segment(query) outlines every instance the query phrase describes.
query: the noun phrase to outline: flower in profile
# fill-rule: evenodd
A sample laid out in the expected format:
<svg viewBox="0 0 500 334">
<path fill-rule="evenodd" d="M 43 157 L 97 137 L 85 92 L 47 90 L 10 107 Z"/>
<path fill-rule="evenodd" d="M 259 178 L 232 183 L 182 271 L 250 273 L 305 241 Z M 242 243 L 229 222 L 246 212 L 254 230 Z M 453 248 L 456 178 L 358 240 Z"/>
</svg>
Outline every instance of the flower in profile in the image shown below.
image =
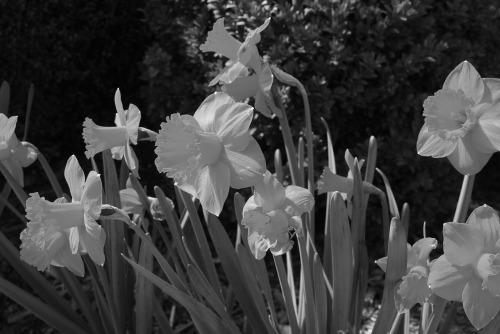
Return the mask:
<svg viewBox="0 0 500 334">
<path fill-rule="evenodd" d="M 262 180 L 254 186 L 255 188 L 254 195 L 250 197 L 244 205 L 243 212 L 242 225 L 248 228 L 248 241 L 250 250 L 256 259 L 263 259 L 269 249 L 273 255 L 281 255 L 289 251 L 293 245 L 293 241 L 290 240 L 290 232 L 295 231 L 298 235 L 302 235 L 302 225 L 301 214 L 310 211 L 314 205 L 314 198 L 310 191 L 304 188 L 292 185 L 284 187 L 268 170 Z"/>
<path fill-rule="evenodd" d="M 84 276 L 84 268 L 80 253 L 87 253 L 95 263 L 102 266 L 105 260 L 103 249 L 106 237 L 105 232 L 96 221 L 100 217 L 102 198 L 102 187 L 100 176 L 94 171 L 90 172 L 86 180 L 84 174 L 75 156 L 71 156 L 67 163 L 64 174 L 70 189 L 72 201 L 68 203 L 64 198 L 51 202 L 46 200 L 37 193 L 32 193 L 26 202 L 26 216 L 29 221 L 26 228 L 21 233 L 20 238 L 22 242 L 20 254 L 22 260 L 42 271 L 53 265 L 66 267 L 74 273 L 80 276 Z"/>
<path fill-rule="evenodd" d="M 400 313 L 410 310 L 416 303 L 423 304 L 428 301 L 432 294 L 432 290 L 430 289 L 428 284 L 429 266 L 428 262 L 430 252 L 437 247 L 437 240 L 433 238 L 424 238 L 417 241 L 413 246 L 407 245 L 407 274 L 402 277 L 402 281 L 396 285 L 395 301 L 397 311 Z M 385 272 L 387 268 L 387 256 L 375 261 L 381 268 Z"/>
<path fill-rule="evenodd" d="M 24 186 L 23 167 L 27 167 L 37 159 L 37 153 L 33 148 L 23 145 L 23 143 L 18 140 L 15 134 L 15 129 L 17 121 L 17 116 L 8 117 L 1 113 L 0 114 L 0 161 L 5 167 L 14 177 L 21 186 Z"/>
<path fill-rule="evenodd" d="M 214 23 L 213 30 L 208 33 L 206 42 L 199 47 L 204 52 L 215 52 L 229 58 L 229 65 L 225 67 L 219 75 L 210 82 L 210 86 L 220 83 L 223 84 L 222 90 L 232 97 L 235 101 L 239 102 L 253 96 L 255 97 L 255 109 L 267 117 L 271 117 L 273 111 L 276 115 L 281 115 L 280 109 L 276 107 L 271 96 L 271 88 L 273 81 L 273 75 L 268 63 L 263 64 L 256 45 L 261 41 L 261 32 L 270 24 L 270 18 L 266 19 L 264 23 L 257 29 L 250 31 L 243 43 L 239 42 L 227 32 L 224 26 L 224 19 L 220 18 Z"/>
<path fill-rule="evenodd" d="M 92 158 L 96 154 L 110 148 L 114 160 L 120 160 L 124 157 L 127 165 L 132 173 L 138 178 L 138 161 L 134 151 L 131 147 L 131 144 L 137 145 L 138 131 L 141 115 L 139 110 L 135 105 L 130 104 L 128 109 L 124 111 L 121 99 L 121 95 L 118 88 L 115 94 L 115 104 L 117 111 L 115 118 L 116 127 L 105 127 L 96 125 L 90 118 L 86 118 L 83 124 L 83 137 L 86 144 L 86 150 L 85 154 L 88 159 Z"/>
<path fill-rule="evenodd" d="M 167 118 L 167 122 L 161 124 L 161 129 L 157 138 L 155 152 L 157 156 L 155 163 L 159 172 L 165 172 L 167 176 L 174 179 L 177 186 L 181 189 L 198 198 L 205 209 L 217 216 L 221 211 L 230 187 L 238 189 L 251 186 L 259 181 L 266 169 L 264 156 L 257 142 L 249 133 L 249 127 L 253 117 L 253 108 L 246 104 L 234 102 L 227 94 L 216 92 L 205 99 L 193 116 L 187 115 L 173 114 Z"/>
<path fill-rule="evenodd" d="M 466 315 L 474 327 L 479 330 L 484 327 L 496 316 L 500 309 L 500 222 L 498 214 L 490 206 L 484 205 L 475 209 L 469 217 L 466 224 L 452 222 L 443 224 L 443 241 L 444 254 L 435 261 L 431 268 L 429 276 L 429 285 L 436 295 L 448 300 L 462 302 Z"/>
<path fill-rule="evenodd" d="M 462 174 L 476 174 L 482 169 L 494 152 L 500 150 L 500 79 L 482 79 L 474 67 L 469 62 L 465 61 L 460 64 L 449 74 L 440 90 L 425 100 L 423 105 L 424 109 L 425 122 L 419 134 L 417 142 L 417 150 L 420 155 L 438 158 L 447 157 L 454 167 Z"/>
<path fill-rule="evenodd" d="M 143 205 L 139 197 L 139 195 L 133 187 L 129 178 L 126 183 L 126 188 L 119 191 L 120 197 L 121 206 L 122 210 L 129 214 L 136 215 L 141 215 L 144 209 Z M 161 207 L 157 198 L 152 197 L 148 196 L 147 198 L 149 203 L 149 209 L 152 215 L 155 220 L 165 220 L 165 215 Z M 170 198 L 166 197 L 167 202 L 172 211 L 175 207 L 173 202 Z"/>
</svg>

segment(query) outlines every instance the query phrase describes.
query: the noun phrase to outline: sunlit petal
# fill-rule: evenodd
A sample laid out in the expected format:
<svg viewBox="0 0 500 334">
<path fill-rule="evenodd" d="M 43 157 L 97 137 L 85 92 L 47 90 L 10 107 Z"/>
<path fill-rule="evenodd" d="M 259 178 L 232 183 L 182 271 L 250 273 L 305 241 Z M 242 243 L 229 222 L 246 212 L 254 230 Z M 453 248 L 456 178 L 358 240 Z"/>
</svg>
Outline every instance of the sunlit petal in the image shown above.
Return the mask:
<svg viewBox="0 0 500 334">
<path fill-rule="evenodd" d="M 495 249 L 495 245 L 500 238 L 500 220 L 498 215 L 496 211 L 487 205 L 483 205 L 475 209 L 470 215 L 467 221 L 467 224 L 477 229 L 484 239 L 484 253 L 496 253 Z"/>
<path fill-rule="evenodd" d="M 98 219 L 100 215 L 102 202 L 102 185 L 100 177 L 95 171 L 91 171 L 87 177 L 82 195 L 81 203 L 83 207 L 85 212 L 91 216 L 94 220 Z"/>
<path fill-rule="evenodd" d="M 217 121 L 216 117 L 218 109 L 225 105 L 235 103 L 232 99 L 228 94 L 220 92 L 215 92 L 206 98 L 201 104 L 198 108 L 193 116 L 199 125 L 201 129 L 206 132 L 216 133 L 216 127 L 215 122 Z"/>
<path fill-rule="evenodd" d="M 475 273 L 471 266 L 457 266 L 450 263 L 443 254 L 432 264 L 428 281 L 433 292 L 442 298 L 452 301 L 462 301 L 462 293 L 467 282 L 475 277 Z"/>
<path fill-rule="evenodd" d="M 121 93 L 119 89 L 120 88 L 118 88 L 115 93 L 114 99 L 117 112 L 115 116 L 115 125 L 119 127 L 122 126 L 126 126 L 125 112 L 124 111 L 123 105 L 121 99 Z"/>
<path fill-rule="evenodd" d="M 460 89 L 463 91 L 468 98 L 472 98 L 477 104 L 482 98 L 484 93 L 484 85 L 483 81 L 481 77 L 475 68 L 469 62 L 465 61 L 458 65 L 455 69 L 450 72 L 443 85 L 443 88 L 445 88 L 457 91 Z"/>
<path fill-rule="evenodd" d="M 375 261 L 376 264 L 385 272 L 386 272 L 387 266 L 387 257 L 383 257 Z"/>
<path fill-rule="evenodd" d="M 74 274 L 78 276 L 83 277 L 85 273 L 84 263 L 79 253 L 73 254 L 67 250 L 62 250 L 55 255 L 52 261 L 54 265 L 58 266 L 65 267 L 69 270 Z"/>
<path fill-rule="evenodd" d="M 226 164 L 219 162 L 213 163 L 215 164 L 205 166 L 199 173 L 195 183 L 195 188 L 197 192 L 197 196 L 203 208 L 214 215 L 218 216 L 222 210 L 223 206 L 228 194 L 230 186 L 230 174 L 229 169 Z"/>
<path fill-rule="evenodd" d="M 217 109 L 214 121 L 214 126 L 215 132 L 226 147 L 236 151 L 242 151 L 248 144 L 249 137 L 248 132 L 253 116 L 253 108 L 247 104 L 243 103 L 236 103 L 236 102 L 221 106 Z"/>
<path fill-rule="evenodd" d="M 224 150 L 219 160 L 224 163 L 229 167 L 231 188 L 239 189 L 249 187 L 262 180 L 264 174 L 266 170 L 266 165 L 265 158 L 257 142 L 253 137 L 249 137 L 249 143 L 243 151 L 239 152 L 228 149 Z"/>
<path fill-rule="evenodd" d="M 137 144 L 138 130 L 139 124 L 141 119 L 141 115 L 140 111 L 135 105 L 131 104 L 130 104 L 129 108 L 127 111 L 126 124 L 127 132 L 129 139 L 132 144 Z"/>
<path fill-rule="evenodd" d="M 214 24 L 213 29 L 209 32 L 205 43 L 200 46 L 200 50 L 204 52 L 213 52 L 218 53 L 232 60 L 237 60 L 237 53 L 242 43 L 238 41 L 228 33 L 224 26 L 224 18 L 219 18 Z"/>
<path fill-rule="evenodd" d="M 270 211 L 282 208 L 285 202 L 286 194 L 285 190 L 282 184 L 277 180 L 275 176 L 268 171 L 267 170 L 261 182 L 255 184 L 254 187 L 255 187 L 254 198 L 256 204 L 263 208 L 264 211 Z"/>
<path fill-rule="evenodd" d="M 230 83 L 226 84 L 222 86 L 222 91 L 226 93 L 230 96 L 237 102 L 239 102 L 256 95 L 259 88 L 259 84 L 257 75 L 252 75 L 247 77 L 239 77 L 235 79 Z"/>
<path fill-rule="evenodd" d="M 478 330 L 486 326 L 496 315 L 500 309 L 500 298 L 492 296 L 488 289 L 483 289 L 481 280 L 476 278 L 469 281 L 466 285 L 463 291 L 463 304 L 464 310 L 471 324 Z"/>
<path fill-rule="evenodd" d="M 474 262 L 484 250 L 485 241 L 479 230 L 472 226 L 471 225 L 451 222 L 443 224 L 443 246 L 445 255 L 448 261 L 455 265 L 462 266 L 470 264 Z"/>
<path fill-rule="evenodd" d="M 142 210 L 142 204 L 137 193 L 134 189 L 130 188 L 119 190 L 120 196 L 121 209 L 126 212 L 130 214 L 141 214 Z"/>
<path fill-rule="evenodd" d="M 309 190 L 295 185 L 290 185 L 285 188 L 285 196 L 286 196 L 284 204 L 285 210 L 289 215 L 294 216 L 299 216 L 304 213 L 309 211 L 313 208 L 315 203 L 314 198 Z"/>
<path fill-rule="evenodd" d="M 417 263 L 415 263 L 415 265 L 426 266 L 427 262 L 428 261 L 430 252 L 436 248 L 437 246 L 437 240 L 433 238 L 423 238 L 415 242 L 410 251 L 416 255 Z"/>
<path fill-rule="evenodd" d="M 457 145 L 457 143 L 449 140 L 445 140 L 440 137 L 434 132 L 430 132 L 427 125 L 424 124 L 418 136 L 417 143 L 417 151 L 419 155 L 424 156 L 430 156 L 436 158 L 440 158 L 445 157 L 451 154 Z"/>
<path fill-rule="evenodd" d="M 15 159 L 17 160 L 21 167 L 27 167 L 33 163 L 37 158 L 37 154 L 35 150 L 31 147 L 26 146 L 20 143 L 20 144 L 15 147 L 16 148 L 11 148 L 12 153 Z"/>
<path fill-rule="evenodd" d="M 140 178 L 138 173 L 139 163 L 136 155 L 129 142 L 125 146 L 125 151 L 124 153 L 125 161 L 128 167 L 132 173 L 136 178 Z"/>
<path fill-rule="evenodd" d="M 466 136 L 459 140 L 455 149 L 448 157 L 453 166 L 461 173 L 465 175 L 473 175 L 479 172 L 486 164 L 491 157 L 492 153 L 483 153 L 476 149 L 476 147 L 474 146 L 470 137 Z"/>
<path fill-rule="evenodd" d="M 92 219 L 89 215 L 85 215 L 85 227 L 79 227 L 80 230 L 85 230 L 87 233 L 80 233 L 80 236 L 82 244 L 85 248 L 94 263 L 103 266 L 105 260 L 104 249 L 105 237 L 106 235 L 104 229 Z"/>
<path fill-rule="evenodd" d="M 80 201 L 82 196 L 83 189 L 85 182 L 85 176 L 83 171 L 79 164 L 77 159 L 73 154 L 68 160 L 64 171 L 64 175 L 67 183 L 68 184 L 73 201 Z"/>
</svg>

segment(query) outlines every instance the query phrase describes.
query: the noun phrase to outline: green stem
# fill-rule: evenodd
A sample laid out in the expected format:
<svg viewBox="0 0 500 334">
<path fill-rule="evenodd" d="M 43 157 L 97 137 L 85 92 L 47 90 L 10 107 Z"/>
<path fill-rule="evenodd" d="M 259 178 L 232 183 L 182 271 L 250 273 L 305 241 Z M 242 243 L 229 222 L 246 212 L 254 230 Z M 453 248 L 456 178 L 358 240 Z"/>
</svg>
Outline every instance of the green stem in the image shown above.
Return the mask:
<svg viewBox="0 0 500 334">
<path fill-rule="evenodd" d="M 52 169 L 45 158 L 43 154 L 39 151 L 37 147 L 30 143 L 27 143 L 26 146 L 28 146 L 34 149 L 37 154 L 37 159 L 40 163 L 50 182 L 55 192 L 57 197 L 63 197 L 63 190 Z"/>
<path fill-rule="evenodd" d="M 14 177 L 0 161 L 0 171 L 4 176 L 14 191 L 17 196 L 23 207 L 26 207 L 26 201 L 28 198 L 28 196 L 24 190 L 16 180 Z"/>
</svg>

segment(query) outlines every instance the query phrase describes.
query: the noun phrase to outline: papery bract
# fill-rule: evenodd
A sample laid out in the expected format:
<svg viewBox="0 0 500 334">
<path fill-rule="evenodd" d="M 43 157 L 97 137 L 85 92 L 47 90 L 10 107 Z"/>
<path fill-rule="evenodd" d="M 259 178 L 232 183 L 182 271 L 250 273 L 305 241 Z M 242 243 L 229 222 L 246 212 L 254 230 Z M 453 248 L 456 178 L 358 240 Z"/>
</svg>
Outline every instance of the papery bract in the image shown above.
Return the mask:
<svg viewBox="0 0 500 334">
<path fill-rule="evenodd" d="M 37 159 L 37 154 L 33 148 L 23 145 L 23 143 L 18 140 L 15 134 L 15 129 L 17 121 L 17 116 L 8 117 L 1 113 L 0 114 L 0 161 L 13 176 L 20 185 L 24 187 L 23 167 L 27 167 Z"/>
<path fill-rule="evenodd" d="M 410 310 L 416 303 L 423 304 L 428 301 L 432 294 L 428 284 L 429 266 L 428 262 L 430 252 L 437 247 L 437 240 L 433 238 L 424 238 L 417 241 L 413 246 L 407 245 L 407 274 L 402 277 L 402 282 L 398 283 L 395 289 L 395 302 L 397 311 L 400 313 Z M 375 261 L 382 269 L 385 273 L 387 265 L 387 256 Z"/>
<path fill-rule="evenodd" d="M 469 217 L 466 224 L 456 223 L 445 223 L 443 227 L 443 241 L 444 254 L 435 261 L 431 268 L 429 276 L 429 285 L 436 295 L 448 300 L 462 302 L 466 315 L 475 328 L 480 329 L 486 326 L 496 315 L 500 309 L 500 222 L 498 214 L 490 206 L 484 205 L 475 209 Z"/>
<path fill-rule="evenodd" d="M 269 249 L 273 255 L 281 255 L 289 251 L 293 245 L 289 233 L 294 230 L 298 235 L 302 235 L 302 223 L 301 214 L 310 211 L 314 205 L 314 199 L 310 191 L 304 188 L 292 185 L 285 188 L 268 170 L 262 181 L 256 184 L 254 195 L 249 198 L 244 206 L 243 211 L 242 225 L 248 228 L 248 241 L 250 250 L 256 259 L 262 259 Z"/>
<path fill-rule="evenodd" d="M 85 154 L 87 158 L 95 157 L 94 155 L 107 149 L 110 149 L 114 159 L 120 160 L 124 157 L 127 165 L 132 173 L 139 179 L 138 170 L 139 166 L 137 158 L 130 144 L 137 145 L 138 131 L 141 115 L 138 108 L 134 105 L 130 104 L 128 109 L 124 111 L 120 92 L 118 88 L 115 94 L 115 104 L 117 112 L 115 116 L 115 127 L 104 127 L 96 125 L 90 118 L 86 118 L 83 124 L 84 128 L 83 133 L 83 137 L 86 144 L 86 150 Z"/>
<path fill-rule="evenodd" d="M 438 158 L 447 157 L 454 167 L 462 174 L 477 174 L 488 161 L 493 152 L 500 150 L 500 79 L 482 79 L 474 67 L 465 60 L 455 68 L 447 77 L 442 89 L 426 99 L 423 104 L 424 108 L 425 123 L 420 131 L 417 142 L 417 150 L 420 155 Z"/>
<path fill-rule="evenodd" d="M 70 203 L 63 198 L 51 203 L 37 193 L 32 193 L 26 203 L 26 216 L 29 221 L 26 228 L 21 233 L 21 259 L 34 266 L 41 271 L 46 269 L 53 265 L 66 267 L 74 273 L 80 276 L 84 276 L 84 268 L 80 253 L 88 253 L 93 261 L 97 264 L 103 266 L 105 260 L 103 249 L 106 237 L 104 229 L 96 222 L 100 215 L 102 199 L 102 187 L 100 176 L 94 171 L 90 172 L 86 178 L 75 156 L 71 156 L 67 163 L 64 175 L 69 186 L 72 199 Z"/>
<path fill-rule="evenodd" d="M 258 144 L 248 131 L 253 117 L 253 108 L 246 104 L 234 102 L 227 94 L 218 92 L 211 95 L 203 102 L 193 116 L 187 115 L 173 114 L 163 123 L 157 139 L 155 152 L 158 156 L 155 161 L 158 171 L 166 173 L 168 177 L 173 178 L 178 187 L 199 199 L 203 207 L 214 215 L 218 215 L 221 211 L 230 187 L 238 189 L 251 186 L 259 181 L 266 169 L 264 156 Z"/>
</svg>

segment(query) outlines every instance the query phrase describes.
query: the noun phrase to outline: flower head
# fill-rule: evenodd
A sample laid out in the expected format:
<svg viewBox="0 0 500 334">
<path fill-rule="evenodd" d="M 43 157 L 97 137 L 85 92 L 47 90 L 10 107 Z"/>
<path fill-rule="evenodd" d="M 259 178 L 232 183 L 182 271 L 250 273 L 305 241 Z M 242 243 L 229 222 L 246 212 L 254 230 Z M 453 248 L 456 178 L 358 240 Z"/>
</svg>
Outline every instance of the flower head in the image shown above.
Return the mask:
<svg viewBox="0 0 500 334">
<path fill-rule="evenodd" d="M 37 159 L 37 153 L 33 148 L 23 145 L 23 143 L 18 140 L 15 134 L 15 129 L 17 121 L 17 116 L 8 117 L 1 113 L 0 114 L 0 161 L 13 176 L 20 185 L 24 187 L 23 167 L 27 167 Z"/>
<path fill-rule="evenodd" d="M 210 86 L 220 83 L 223 84 L 222 90 L 232 97 L 235 101 L 239 102 L 251 97 L 255 97 L 255 109 L 267 117 L 271 117 L 272 112 L 278 115 L 282 115 L 280 111 L 275 105 L 271 96 L 271 88 L 273 81 L 273 77 L 271 69 L 268 63 L 263 64 L 256 46 L 260 41 L 261 37 L 261 32 L 271 23 L 269 18 L 258 28 L 249 32 L 243 44 L 237 40 L 228 33 L 224 26 L 224 19 L 220 18 L 213 26 L 213 30 L 209 32 L 205 43 L 199 47 L 204 52 L 215 52 L 229 58 L 229 65 L 225 67 L 219 75 L 210 82 Z"/>
<path fill-rule="evenodd" d="M 402 277 L 402 281 L 396 287 L 395 300 L 396 308 L 400 314 L 409 310 L 417 303 L 422 304 L 428 301 L 432 294 L 428 284 L 429 266 L 428 262 L 430 252 L 437 247 L 437 240 L 433 238 L 424 238 L 417 241 L 413 246 L 407 245 L 407 274 Z M 382 269 L 385 273 L 387 266 L 387 256 L 375 261 Z"/>
<path fill-rule="evenodd" d="M 248 131 L 253 115 L 253 109 L 247 104 L 234 102 L 226 93 L 214 93 L 203 102 L 193 116 L 187 115 L 173 114 L 167 118 L 167 122 L 161 124 L 161 129 L 157 137 L 155 153 L 159 156 L 155 161 L 158 171 L 166 173 L 168 177 L 173 178 L 178 187 L 199 199 L 203 207 L 213 214 L 218 215 L 221 211 L 230 186 L 237 189 L 251 186 L 260 180 L 265 170 L 265 160 L 262 152 L 258 144 Z"/>
<path fill-rule="evenodd" d="M 137 215 L 141 215 L 144 209 L 141 201 L 138 194 L 133 187 L 129 178 L 126 183 L 126 189 L 119 190 L 121 206 L 122 210 L 129 214 Z M 154 219 L 159 220 L 165 220 L 165 215 L 160 206 L 157 198 L 151 197 L 148 196 L 149 208 Z M 173 202 L 170 198 L 166 197 L 167 202 L 172 210 L 176 207 Z"/>
<path fill-rule="evenodd" d="M 130 144 L 137 144 L 138 131 L 141 115 L 139 109 L 131 103 L 128 110 L 124 110 L 121 100 L 121 95 L 118 88 L 115 95 L 115 104 L 117 111 L 115 118 L 115 123 L 116 127 L 104 127 L 96 125 L 90 118 L 86 118 L 83 124 L 84 128 L 83 133 L 83 137 L 86 144 L 86 150 L 85 154 L 87 158 L 95 157 L 94 155 L 107 149 L 111 149 L 113 159 L 120 160 L 124 157 L 127 165 L 134 175 L 139 178 L 138 173 L 138 160 Z"/>
<path fill-rule="evenodd" d="M 69 203 L 62 198 L 51 203 L 37 193 L 32 193 L 26 203 L 26 216 L 29 221 L 26 228 L 21 233 L 21 259 L 34 266 L 41 271 L 53 265 L 66 267 L 76 274 L 83 276 L 84 268 L 80 253 L 88 253 L 95 263 L 102 266 L 105 262 L 103 248 L 106 236 L 104 230 L 96 221 L 100 215 L 102 199 L 102 184 L 99 176 L 95 171 L 90 172 L 86 180 L 82 170 L 75 156 L 71 156 L 67 163 L 64 174 L 70 189 L 72 199 Z"/>
<path fill-rule="evenodd" d="M 482 79 L 474 67 L 465 60 L 455 68 L 447 77 L 442 89 L 426 99 L 423 104 L 424 110 L 425 122 L 419 134 L 417 142 L 417 150 L 420 155 L 429 156 L 436 158 L 447 157 L 454 167 L 462 174 L 477 174 L 488 161 L 493 152 L 500 150 L 500 79 Z"/>
<path fill-rule="evenodd" d="M 466 224 L 450 222 L 443 225 L 444 249 L 444 254 L 435 261 L 431 268 L 429 276 L 429 285 L 436 295 L 448 300 L 462 302 L 466 315 L 475 328 L 480 329 L 487 325 L 496 315 L 500 309 L 500 221 L 497 213 L 490 206 L 484 205 L 473 210 Z"/>
<path fill-rule="evenodd" d="M 284 187 L 268 170 L 262 181 L 256 184 L 254 195 L 249 198 L 243 208 L 243 214 L 242 225 L 248 227 L 248 241 L 250 250 L 257 260 L 261 260 L 269 249 L 273 255 L 280 255 L 289 251 L 293 245 L 293 241 L 290 240 L 290 232 L 295 230 L 297 234 L 302 235 L 302 225 L 301 214 L 310 211 L 314 205 L 314 199 L 310 191 L 304 188 L 296 186 L 290 186 Z"/>
</svg>

